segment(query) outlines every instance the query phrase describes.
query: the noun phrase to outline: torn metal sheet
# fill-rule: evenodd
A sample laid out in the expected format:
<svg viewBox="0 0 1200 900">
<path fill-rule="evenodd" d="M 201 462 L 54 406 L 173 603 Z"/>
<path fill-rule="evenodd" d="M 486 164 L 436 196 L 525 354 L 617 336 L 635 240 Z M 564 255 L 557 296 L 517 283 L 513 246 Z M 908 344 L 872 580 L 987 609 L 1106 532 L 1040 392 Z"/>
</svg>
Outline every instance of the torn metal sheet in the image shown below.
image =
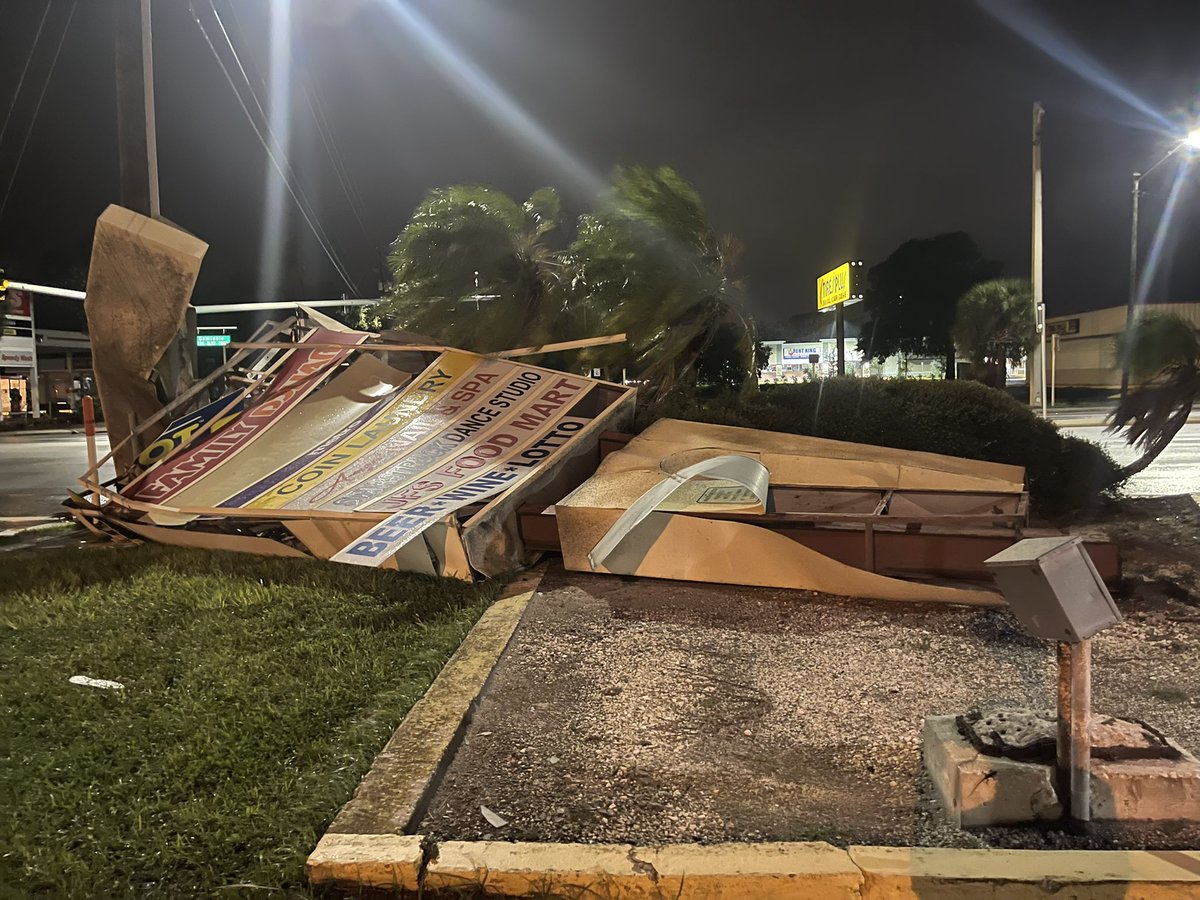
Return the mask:
<svg viewBox="0 0 1200 900">
<path fill-rule="evenodd" d="M 1002 603 L 999 594 L 985 587 L 936 583 L 909 569 L 903 579 L 878 573 L 875 558 L 875 528 L 994 529 L 997 535 L 1015 540 L 1028 515 L 1023 472 L 1019 467 L 762 431 L 664 419 L 607 456 L 595 474 L 554 506 L 558 534 L 566 568 L 643 576 L 804 589 L 888 600 L 931 600 L 972 604 Z M 788 535 L 790 531 L 817 529 L 866 545 L 862 567 L 837 560 Z M 712 483 L 694 477 L 706 470 L 717 472 L 727 463 L 743 469 L 742 476 Z"/>
<path fill-rule="evenodd" d="M 632 503 L 598 542 L 587 556 L 592 569 L 598 569 L 637 525 L 653 512 L 659 510 L 667 500 L 673 498 L 694 479 L 706 479 L 721 483 L 705 486 L 701 494 L 688 503 L 732 504 L 738 508 L 765 513 L 769 475 L 766 468 L 757 460 L 747 456 L 727 455 L 710 458 L 670 474 Z"/>
<path fill-rule="evenodd" d="M 262 555 L 301 558 L 308 557 L 303 551 L 275 540 L 248 535 L 230 534 L 208 531 L 193 531 L 136 522 L 121 522 L 121 527 L 145 539 L 173 546 L 252 553 Z"/>
<path fill-rule="evenodd" d="M 122 448 L 114 457 L 119 471 L 132 464 L 143 447 L 125 441 L 136 424 L 156 414 L 165 400 L 176 396 L 186 385 L 161 385 L 163 397 L 152 382 L 152 374 L 183 325 L 200 265 L 208 247 L 205 242 L 163 221 L 152 219 L 112 204 L 100 215 L 95 228 L 84 304 L 92 350 L 93 365 L 111 446 Z"/>
</svg>

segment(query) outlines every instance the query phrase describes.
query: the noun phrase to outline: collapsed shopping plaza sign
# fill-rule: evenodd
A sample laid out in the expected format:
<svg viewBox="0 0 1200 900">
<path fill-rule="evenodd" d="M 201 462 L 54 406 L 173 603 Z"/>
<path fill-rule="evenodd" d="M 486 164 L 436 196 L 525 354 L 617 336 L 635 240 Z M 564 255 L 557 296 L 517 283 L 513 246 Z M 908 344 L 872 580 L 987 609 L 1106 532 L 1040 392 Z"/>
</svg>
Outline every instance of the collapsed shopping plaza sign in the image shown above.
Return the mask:
<svg viewBox="0 0 1200 900">
<path fill-rule="evenodd" d="M 437 525 L 439 554 L 445 555 L 446 534 L 459 535 L 485 510 L 552 473 L 557 461 L 577 453 L 595 453 L 600 427 L 631 411 L 632 390 L 587 377 L 540 367 L 520 359 L 481 355 L 454 349 L 390 347 L 406 351 L 405 357 L 430 360 L 420 371 L 406 372 L 373 355 L 372 336 L 325 321 L 293 340 L 254 345 L 266 349 L 245 389 L 228 394 L 186 419 L 173 420 L 139 470 L 110 496 L 114 508 L 137 514 L 143 537 L 147 526 L 162 540 L 187 528 L 193 536 L 217 523 L 244 536 L 251 521 L 276 522 L 285 542 L 300 539 L 314 555 L 361 566 L 382 566 Z M 461 555 L 470 558 L 471 541 L 464 539 Z M 504 532 L 503 523 L 491 522 L 493 533 Z"/>
</svg>

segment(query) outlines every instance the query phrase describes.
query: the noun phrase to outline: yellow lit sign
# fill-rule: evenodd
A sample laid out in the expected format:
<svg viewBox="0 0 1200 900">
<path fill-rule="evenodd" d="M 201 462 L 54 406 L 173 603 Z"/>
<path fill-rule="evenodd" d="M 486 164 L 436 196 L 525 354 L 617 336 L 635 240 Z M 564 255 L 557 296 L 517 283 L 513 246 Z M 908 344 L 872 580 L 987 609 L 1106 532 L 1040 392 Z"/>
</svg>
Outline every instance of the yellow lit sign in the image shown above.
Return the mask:
<svg viewBox="0 0 1200 900">
<path fill-rule="evenodd" d="M 825 274 L 817 278 L 817 309 L 821 310 L 844 302 L 851 297 L 851 288 L 850 263 L 847 262 Z"/>
</svg>

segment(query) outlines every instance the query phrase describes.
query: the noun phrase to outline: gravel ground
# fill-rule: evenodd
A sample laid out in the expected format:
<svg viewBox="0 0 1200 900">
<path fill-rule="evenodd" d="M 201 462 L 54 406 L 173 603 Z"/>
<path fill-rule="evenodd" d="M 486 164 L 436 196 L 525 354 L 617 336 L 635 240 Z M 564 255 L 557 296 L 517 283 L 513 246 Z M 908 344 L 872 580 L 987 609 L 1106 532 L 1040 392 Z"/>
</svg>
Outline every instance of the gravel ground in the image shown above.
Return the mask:
<svg viewBox="0 0 1200 900">
<path fill-rule="evenodd" d="M 987 700 L 1051 707 L 1054 675 L 1052 646 L 1025 637 L 1007 611 L 857 601 L 803 592 L 680 583 L 569 573 L 552 567 L 495 673 L 420 829 L 438 838 L 647 843 L 826 839 L 839 844 L 1054 847 L 1067 846 L 1180 848 L 1200 846 L 1200 828 L 1180 824 L 1100 826 L 1084 839 L 1053 830 L 1006 829 L 965 832 L 944 825 L 920 763 L 919 731 L 925 715 L 960 713 Z M 1094 704 L 1098 712 L 1143 718 L 1194 751 L 1200 747 L 1200 607 L 1197 602 L 1197 507 L 1186 497 L 1179 501 L 1139 501 L 1119 518 L 1096 522 L 1130 545 L 1122 624 L 1094 640 Z M 482 817 L 481 804 L 509 821 L 499 828 Z"/>
</svg>

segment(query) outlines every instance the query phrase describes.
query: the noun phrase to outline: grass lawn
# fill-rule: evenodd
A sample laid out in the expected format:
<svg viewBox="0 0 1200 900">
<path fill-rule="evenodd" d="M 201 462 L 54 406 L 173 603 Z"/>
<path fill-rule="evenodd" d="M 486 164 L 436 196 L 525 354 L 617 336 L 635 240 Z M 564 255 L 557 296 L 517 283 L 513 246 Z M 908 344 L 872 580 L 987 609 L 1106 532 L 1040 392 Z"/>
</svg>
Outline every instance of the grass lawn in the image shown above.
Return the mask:
<svg viewBox="0 0 1200 900">
<path fill-rule="evenodd" d="M 480 585 L 293 559 L 273 559 L 144 545 L 133 549 L 97 549 L 5 554 L 0 564 L 0 896 L 275 897 L 304 895 L 303 861 L 409 707 L 417 700 L 499 589 L 497 584 Z M 106 690 L 69 684 L 74 674 L 122 682 L 124 690 Z"/>
</svg>

